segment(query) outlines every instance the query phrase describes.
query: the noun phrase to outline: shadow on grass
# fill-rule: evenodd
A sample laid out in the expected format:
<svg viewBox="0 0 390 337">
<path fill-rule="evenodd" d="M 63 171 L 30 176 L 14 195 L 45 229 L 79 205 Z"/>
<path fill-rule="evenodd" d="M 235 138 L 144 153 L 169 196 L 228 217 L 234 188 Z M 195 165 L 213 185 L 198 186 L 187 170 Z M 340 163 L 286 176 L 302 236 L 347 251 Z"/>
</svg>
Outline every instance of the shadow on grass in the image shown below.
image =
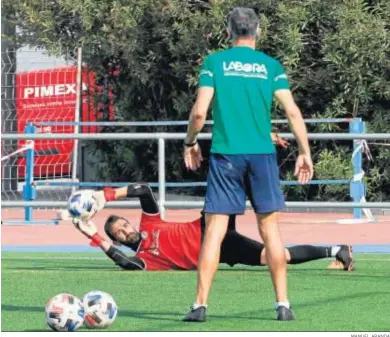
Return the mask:
<svg viewBox="0 0 390 337">
<path fill-rule="evenodd" d="M 103 265 L 79 265 L 81 264 L 73 265 L 53 265 L 53 262 L 46 262 L 36 266 L 8 266 L 2 269 L 7 270 L 49 270 L 53 271 L 68 270 L 114 270 L 119 270 L 116 266 L 103 263 Z M 269 275 L 269 271 L 267 267 L 260 267 L 248 268 L 244 266 L 242 267 L 225 268 L 227 267 L 218 268 L 220 272 L 228 273 L 241 272 L 255 272 L 258 274 L 267 276 Z M 307 268 L 303 269 L 302 268 L 298 269 L 289 269 L 288 272 L 290 273 L 297 274 L 311 272 L 316 272 L 315 276 L 328 275 L 329 272 L 333 275 L 334 272 L 344 272 L 341 270 L 333 270 L 321 268 Z M 184 273 L 195 272 L 195 270 L 173 270 L 168 272 L 177 273 Z M 124 270 L 122 271 L 128 272 L 132 272 Z M 160 271 L 165 273 L 168 271 Z"/>
<path fill-rule="evenodd" d="M 152 311 L 148 312 L 132 310 L 120 310 L 117 316 L 124 317 L 128 317 L 144 319 L 156 320 L 160 321 L 162 320 L 173 321 L 177 321 L 181 318 L 181 314 L 174 312 L 156 312 Z M 2 312 L 8 311 L 9 312 L 44 312 L 46 307 L 28 306 L 2 305 Z M 172 316 L 172 318 L 168 318 L 163 316 Z M 34 329 L 30 331 L 35 331 Z"/>
<path fill-rule="evenodd" d="M 187 312 L 180 313 L 169 311 L 148 311 L 126 310 L 120 310 L 118 314 L 119 317 L 130 317 L 133 319 L 143 319 L 168 322 L 154 327 L 154 330 L 161 331 L 171 328 L 176 328 L 179 324 L 183 324 L 181 320 Z M 344 296 L 331 297 L 325 300 L 321 301 L 314 300 L 301 303 L 295 303 L 293 308 L 307 308 L 343 302 L 350 299 L 362 299 L 377 296 L 381 297 L 389 295 L 390 292 L 378 292 L 363 292 L 351 294 Z M 241 312 L 233 315 L 208 315 L 208 318 L 212 319 L 229 320 L 244 320 L 267 321 L 276 321 L 271 318 L 274 313 L 273 309 L 267 308 Z M 44 312 L 44 307 L 26 306 L 2 305 L 2 311 L 19 312 Z"/>
<path fill-rule="evenodd" d="M 299 276 L 306 275 L 310 272 L 310 278 L 327 277 L 337 277 L 338 281 L 341 278 L 346 278 L 344 279 L 359 281 L 359 279 L 377 279 L 384 278 L 388 279 L 389 275 L 384 271 L 378 271 L 377 275 L 377 271 L 371 275 L 363 274 L 359 273 L 359 269 L 351 272 L 346 271 L 342 270 L 322 268 L 316 268 L 306 268 L 292 269 L 288 269 L 288 275 L 294 275 Z M 270 277 L 269 270 L 262 267 L 262 269 L 246 269 L 242 268 L 222 269 L 218 270 L 221 272 L 226 272 L 230 273 L 239 272 L 256 272 L 256 274 L 250 274 L 251 277 L 261 276 L 262 277 Z"/>
</svg>

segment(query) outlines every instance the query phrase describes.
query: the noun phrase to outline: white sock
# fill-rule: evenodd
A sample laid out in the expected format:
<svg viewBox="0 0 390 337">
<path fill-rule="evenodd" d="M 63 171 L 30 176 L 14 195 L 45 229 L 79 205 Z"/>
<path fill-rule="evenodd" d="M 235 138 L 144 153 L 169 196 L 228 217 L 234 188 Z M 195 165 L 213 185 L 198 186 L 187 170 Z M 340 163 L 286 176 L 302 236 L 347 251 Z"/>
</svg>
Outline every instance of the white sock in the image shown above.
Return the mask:
<svg viewBox="0 0 390 337">
<path fill-rule="evenodd" d="M 276 310 L 279 306 L 283 306 L 287 308 L 288 309 L 290 309 L 290 302 L 288 301 L 284 302 L 275 302 L 275 308 Z"/>
<path fill-rule="evenodd" d="M 207 310 L 207 304 L 200 304 L 194 303 L 192 307 L 193 310 L 195 310 L 201 307 L 205 307 Z"/>
<path fill-rule="evenodd" d="M 337 253 L 338 253 L 341 248 L 340 246 L 332 246 L 331 249 L 331 257 L 335 257 Z"/>
</svg>

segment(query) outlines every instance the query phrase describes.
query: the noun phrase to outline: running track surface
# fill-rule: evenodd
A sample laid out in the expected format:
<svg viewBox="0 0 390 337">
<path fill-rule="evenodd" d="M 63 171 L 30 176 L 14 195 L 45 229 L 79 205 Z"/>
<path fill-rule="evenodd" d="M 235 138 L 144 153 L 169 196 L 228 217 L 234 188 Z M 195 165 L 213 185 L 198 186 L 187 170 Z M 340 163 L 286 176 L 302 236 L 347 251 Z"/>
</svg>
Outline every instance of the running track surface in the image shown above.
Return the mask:
<svg viewBox="0 0 390 337">
<path fill-rule="evenodd" d="M 280 226 L 283 240 L 286 245 L 301 244 L 326 245 L 337 244 L 353 244 L 355 252 L 374 253 L 390 253 L 390 216 L 376 216 L 377 222 L 356 224 L 340 224 L 335 221 L 339 219 L 352 219 L 351 214 L 316 213 L 281 213 L 279 217 Z M 58 225 L 2 225 L 2 251 L 10 251 L 79 252 L 97 251 L 96 249 L 88 246 L 88 240 L 74 228 L 70 221 L 63 221 Z M 104 209 L 94 219 L 100 233 L 104 234 L 103 228 L 105 219 L 111 214 L 125 217 L 138 226 L 140 215 L 140 210 L 117 210 Z M 237 218 L 237 228 L 240 233 L 260 241 L 256 226 L 256 218 L 249 210 L 246 214 Z M 173 221 L 184 222 L 196 219 L 200 214 L 200 210 L 167 210 L 166 221 Z M 23 220 L 24 209 L 2 209 L 1 214 L 2 220 Z M 34 220 L 41 219 L 49 220 L 56 218 L 55 211 L 34 210 Z"/>
</svg>

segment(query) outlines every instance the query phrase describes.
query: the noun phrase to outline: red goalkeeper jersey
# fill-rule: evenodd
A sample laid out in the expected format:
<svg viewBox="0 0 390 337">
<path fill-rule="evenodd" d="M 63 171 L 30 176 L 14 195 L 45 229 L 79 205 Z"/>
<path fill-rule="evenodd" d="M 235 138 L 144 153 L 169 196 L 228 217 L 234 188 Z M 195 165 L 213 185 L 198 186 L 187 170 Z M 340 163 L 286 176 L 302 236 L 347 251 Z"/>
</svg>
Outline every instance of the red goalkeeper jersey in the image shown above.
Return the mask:
<svg viewBox="0 0 390 337">
<path fill-rule="evenodd" d="M 144 261 L 146 270 L 168 270 L 172 269 L 181 270 L 192 270 L 197 269 L 198 261 L 201 245 L 201 222 L 200 218 L 194 221 L 186 223 L 167 222 L 161 219 L 160 214 L 150 215 L 142 213 L 140 226 L 141 240 L 136 256 Z"/>
</svg>

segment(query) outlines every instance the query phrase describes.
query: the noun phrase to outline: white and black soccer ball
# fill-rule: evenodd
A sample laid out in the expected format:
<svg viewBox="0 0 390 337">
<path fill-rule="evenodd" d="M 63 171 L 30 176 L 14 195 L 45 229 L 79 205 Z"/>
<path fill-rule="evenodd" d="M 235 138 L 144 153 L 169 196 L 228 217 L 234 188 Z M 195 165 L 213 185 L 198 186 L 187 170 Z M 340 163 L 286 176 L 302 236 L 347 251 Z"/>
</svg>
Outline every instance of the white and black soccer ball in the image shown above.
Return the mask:
<svg viewBox="0 0 390 337">
<path fill-rule="evenodd" d="M 110 294 L 100 291 L 96 290 L 86 293 L 82 299 L 82 301 L 85 311 L 85 317 L 84 324 L 87 328 L 94 329 L 99 329 L 106 328 L 112 325 L 115 320 L 117 316 L 118 311 L 116 302 Z"/>
<path fill-rule="evenodd" d="M 46 318 L 46 322 L 51 329 L 55 331 L 66 332 L 75 331 L 83 325 L 85 317 L 85 311 L 81 300 L 73 295 L 65 293 L 61 293 L 51 298 L 48 302 L 45 308 Z"/>
<path fill-rule="evenodd" d="M 98 207 L 96 199 L 93 196 L 93 191 L 78 191 L 71 195 L 68 201 L 68 208 L 67 206 L 68 211 L 72 217 L 77 218 L 84 220 L 90 219 L 97 211 Z"/>
</svg>

